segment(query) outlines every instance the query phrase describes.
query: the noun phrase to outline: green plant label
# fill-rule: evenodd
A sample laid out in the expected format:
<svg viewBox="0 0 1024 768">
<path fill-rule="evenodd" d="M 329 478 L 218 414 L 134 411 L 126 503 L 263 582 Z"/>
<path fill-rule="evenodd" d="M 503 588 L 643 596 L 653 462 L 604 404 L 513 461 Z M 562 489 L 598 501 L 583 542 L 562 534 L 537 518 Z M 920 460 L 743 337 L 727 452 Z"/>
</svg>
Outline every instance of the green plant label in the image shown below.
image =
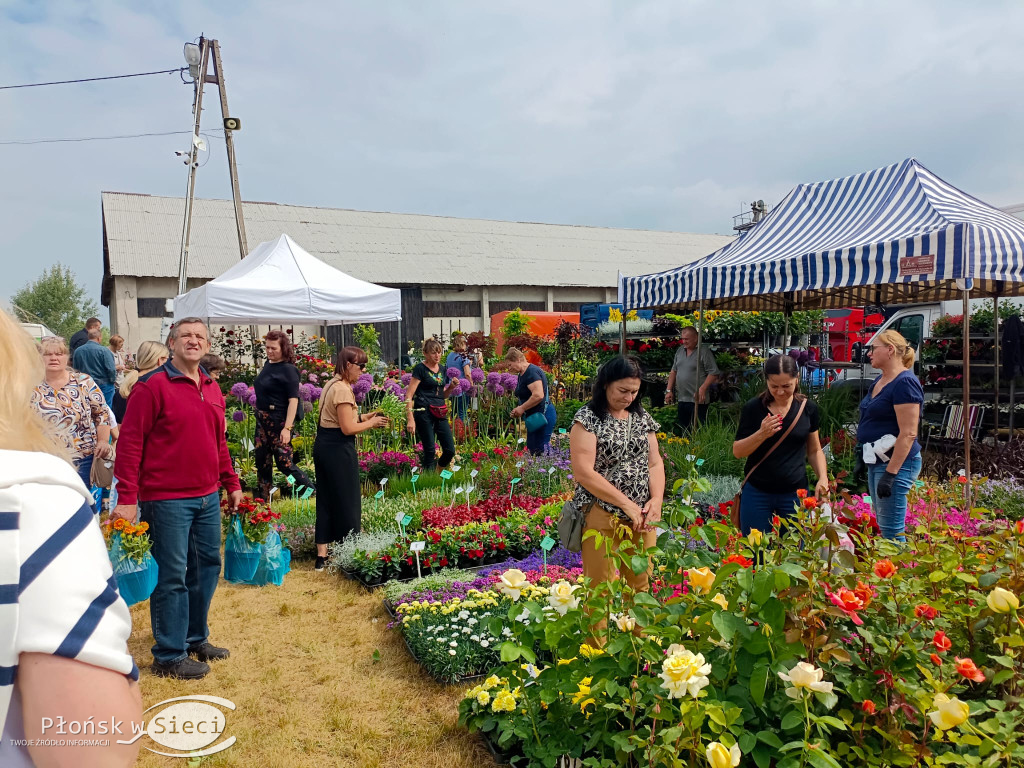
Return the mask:
<svg viewBox="0 0 1024 768">
<path fill-rule="evenodd" d="M 382 489 L 375 493 L 374 498 L 379 500 L 383 498 L 384 496 L 384 490 Z"/>
<path fill-rule="evenodd" d="M 412 516 L 408 514 L 402 515 L 401 523 L 403 527 L 408 526 L 412 521 Z"/>
<path fill-rule="evenodd" d="M 294 476 L 289 474 L 286 478 L 287 482 L 291 485 L 294 485 L 296 481 Z"/>
<path fill-rule="evenodd" d="M 915 487 L 918 488 L 923 487 L 925 484 L 923 480 L 919 479 L 915 481 Z"/>
<path fill-rule="evenodd" d="M 521 477 L 516 477 L 511 480 L 511 483 L 513 486 L 521 481 Z"/>
<path fill-rule="evenodd" d="M 445 480 L 451 479 L 453 477 L 453 473 L 448 470 L 442 470 L 439 475 Z"/>
<path fill-rule="evenodd" d="M 870 496 L 866 495 L 865 494 L 862 498 L 863 503 L 871 504 L 872 500 Z"/>
<path fill-rule="evenodd" d="M 567 430 L 563 428 L 558 429 L 558 433 L 562 435 L 567 434 Z"/>
<path fill-rule="evenodd" d="M 419 479 L 419 475 L 414 473 L 411 477 L 411 483 L 415 485 Z"/>
<path fill-rule="evenodd" d="M 545 551 L 550 551 L 554 546 L 556 542 L 551 536 L 545 536 L 540 543 L 540 547 Z"/>
<path fill-rule="evenodd" d="M 705 460 L 703 459 L 698 459 L 696 462 L 696 466 L 700 467 L 700 466 L 704 464 Z"/>
<path fill-rule="evenodd" d="M 307 488 L 303 494 L 301 498 L 305 500 L 309 499 L 313 494 L 314 490 L 313 488 Z"/>
</svg>

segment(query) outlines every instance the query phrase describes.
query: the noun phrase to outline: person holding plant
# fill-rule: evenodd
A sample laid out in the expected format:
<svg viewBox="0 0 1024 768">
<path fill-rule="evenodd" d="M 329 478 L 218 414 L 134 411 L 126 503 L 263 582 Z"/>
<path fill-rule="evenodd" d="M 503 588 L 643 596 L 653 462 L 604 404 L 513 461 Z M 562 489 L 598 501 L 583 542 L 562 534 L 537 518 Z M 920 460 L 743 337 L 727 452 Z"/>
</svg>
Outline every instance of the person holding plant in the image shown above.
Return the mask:
<svg viewBox="0 0 1024 768">
<path fill-rule="evenodd" d="M 800 369 L 794 358 L 788 355 L 775 355 L 765 363 L 766 389 L 761 395 L 750 400 L 743 407 L 733 449 L 734 457 L 747 459 L 739 513 L 742 533 L 747 536 L 753 528 L 763 532 L 772 529 L 772 516 L 785 517 L 793 515 L 808 487 L 806 465 L 811 464 L 817 477 L 815 496 L 826 497 L 830 489 L 826 463 L 818 433 L 820 419 L 818 405 L 798 392 Z"/>
<path fill-rule="evenodd" d="M 417 434 L 422 445 L 421 465 L 423 470 L 431 470 L 438 464 L 442 470 L 447 468 L 455 454 L 454 441 L 448 421 L 448 406 L 445 400 L 460 387 L 458 379 L 453 379 L 445 386 L 445 373 L 440 366 L 442 347 L 438 339 L 431 338 L 424 341 L 421 349 L 425 359 L 413 368 L 412 377 L 406 392 L 407 432 Z M 442 454 L 438 462 L 435 451 L 435 439 L 441 443 Z"/>
<path fill-rule="evenodd" d="M 291 443 L 293 429 L 299 404 L 299 372 L 294 363 L 294 351 L 288 334 L 279 330 L 271 330 L 265 337 L 267 361 L 253 383 L 256 396 L 255 416 L 256 421 L 254 458 L 258 476 L 258 497 L 269 502 L 273 484 L 273 468 L 275 461 L 282 474 L 294 477 L 295 486 L 313 487 L 312 481 L 294 462 Z"/>
<path fill-rule="evenodd" d="M 136 357 L 137 370 L 126 372 L 122 381 L 114 395 L 111 408 L 118 423 L 123 422 L 127 408 L 128 400 L 137 382 L 141 380 L 168 361 L 170 354 L 168 348 L 159 342 L 151 341 L 145 341 L 140 344 Z"/>
<path fill-rule="evenodd" d="M 366 369 L 368 357 L 362 348 L 347 346 L 338 353 L 335 374 L 324 386 L 320 401 L 320 413 L 313 451 L 314 466 L 318 480 L 316 504 L 315 540 L 317 551 L 315 570 L 323 570 L 326 564 L 329 544 L 361 530 L 361 507 L 360 474 L 355 436 L 365 430 L 389 426 L 389 421 L 379 413 L 359 415 L 353 385 Z"/>
<path fill-rule="evenodd" d="M 526 424 L 527 432 L 526 445 L 532 455 L 540 455 L 549 448 L 550 439 L 557 422 L 557 416 L 554 406 L 549 397 L 548 383 L 546 374 L 539 366 L 529 363 L 521 350 L 510 347 L 505 356 L 505 361 L 518 376 L 518 382 L 514 393 L 520 404 L 510 412 L 513 418 L 523 418 Z"/>
<path fill-rule="evenodd" d="M 458 379 L 471 380 L 473 362 L 480 368 L 483 364 L 482 354 L 477 350 L 474 356 L 467 355 L 468 340 L 465 334 L 460 333 L 452 338 L 451 349 L 446 358 L 446 384 L 450 384 L 452 380 L 447 373 L 454 369 L 459 371 Z M 452 399 L 456 412 L 457 418 L 465 422 L 467 414 L 469 398 L 469 394 L 456 394 Z"/>
<path fill-rule="evenodd" d="M 601 365 L 598 371 L 591 400 L 575 414 L 570 435 L 570 454 L 576 487 L 573 502 L 585 515 L 584 531 L 595 530 L 611 541 L 612 553 L 606 556 L 605 544 L 598 546 L 584 534 L 582 545 L 583 574 L 593 585 L 612 580 L 618 568 L 617 552 L 627 540 L 637 549 L 653 547 L 656 537 L 652 525 L 660 520 L 665 487 L 665 471 L 656 437 L 660 425 L 643 409 L 639 396 L 642 370 L 635 358 L 618 356 Z M 620 569 L 621 578 L 637 593 L 649 589 L 650 569 L 637 574 L 626 566 Z"/>
<path fill-rule="evenodd" d="M 872 384 L 860 405 L 860 419 L 857 430 L 858 446 L 868 466 L 868 490 L 882 537 L 903 541 L 907 508 L 907 495 L 920 474 L 922 463 L 917 435 L 924 394 L 920 381 L 912 370 L 915 352 L 902 335 L 892 329 L 876 334 L 868 351 L 871 365 L 882 373 Z"/>
</svg>

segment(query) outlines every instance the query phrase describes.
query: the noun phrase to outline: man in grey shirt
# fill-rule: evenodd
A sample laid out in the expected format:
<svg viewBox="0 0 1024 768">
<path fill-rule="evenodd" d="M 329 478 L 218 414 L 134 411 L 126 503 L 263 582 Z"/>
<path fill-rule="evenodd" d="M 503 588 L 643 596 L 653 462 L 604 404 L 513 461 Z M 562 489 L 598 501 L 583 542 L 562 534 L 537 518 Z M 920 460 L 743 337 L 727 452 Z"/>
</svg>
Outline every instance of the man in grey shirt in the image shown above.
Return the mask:
<svg viewBox="0 0 1024 768">
<path fill-rule="evenodd" d="M 681 335 L 682 346 L 677 350 L 669 376 L 665 399 L 666 404 L 672 403 L 673 396 L 677 402 L 677 419 L 682 432 L 686 434 L 695 424 L 695 416 L 698 424 L 706 419 L 707 409 L 707 392 L 709 387 L 717 381 L 720 374 L 714 355 L 708 347 L 702 347 L 698 355 L 698 332 L 691 326 L 683 328 Z"/>
</svg>

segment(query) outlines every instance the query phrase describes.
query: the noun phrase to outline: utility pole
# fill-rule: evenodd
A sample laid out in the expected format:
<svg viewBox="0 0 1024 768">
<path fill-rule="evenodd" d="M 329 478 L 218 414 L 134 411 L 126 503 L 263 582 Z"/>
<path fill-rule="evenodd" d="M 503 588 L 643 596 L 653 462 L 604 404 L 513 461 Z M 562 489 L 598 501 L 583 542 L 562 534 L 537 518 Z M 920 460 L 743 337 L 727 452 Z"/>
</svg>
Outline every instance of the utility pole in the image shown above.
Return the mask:
<svg viewBox="0 0 1024 768">
<path fill-rule="evenodd" d="M 218 41 L 214 39 L 209 41 L 212 51 L 214 62 L 215 76 L 209 81 L 217 84 L 220 97 L 221 112 L 224 125 L 225 140 L 231 183 L 240 253 L 240 258 L 244 259 L 248 252 L 247 242 L 234 148 L 233 143 L 233 133 L 228 106 L 221 55 Z"/>
<path fill-rule="evenodd" d="M 203 89 L 209 62 L 209 41 L 201 37 L 199 47 L 200 62 L 198 75 L 195 79 L 196 84 L 193 108 L 194 119 L 188 163 L 189 169 L 179 266 L 178 285 L 178 296 L 187 292 L 187 275 L 192 209 L 195 189 L 195 182 L 198 165 L 197 156 L 202 107 Z"/>
</svg>

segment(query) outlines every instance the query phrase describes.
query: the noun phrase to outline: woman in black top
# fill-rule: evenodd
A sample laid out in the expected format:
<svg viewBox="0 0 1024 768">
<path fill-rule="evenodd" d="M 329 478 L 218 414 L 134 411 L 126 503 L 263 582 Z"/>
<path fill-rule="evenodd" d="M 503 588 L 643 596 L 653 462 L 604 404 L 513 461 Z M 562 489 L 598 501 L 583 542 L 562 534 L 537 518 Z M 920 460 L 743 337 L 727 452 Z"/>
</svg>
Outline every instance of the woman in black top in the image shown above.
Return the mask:
<svg viewBox="0 0 1024 768">
<path fill-rule="evenodd" d="M 295 465 L 292 454 L 291 437 L 299 402 L 299 373 L 294 363 L 294 353 L 289 337 L 281 330 L 271 330 L 265 338 L 267 362 L 254 381 L 256 397 L 256 420 L 255 459 L 258 482 L 258 497 L 269 502 L 273 483 L 273 466 L 275 461 L 282 474 L 294 476 L 296 491 L 301 486 L 312 488 L 313 484 L 305 473 Z"/>
<path fill-rule="evenodd" d="M 765 365 L 767 388 L 763 394 L 747 402 L 742 411 L 733 450 L 734 456 L 747 459 L 744 473 L 750 477 L 742 488 L 740 515 L 742 533 L 747 536 L 751 529 L 770 530 L 773 515 L 783 517 L 792 515 L 799 500 L 797 490 L 808 488 L 806 464 L 810 463 L 818 478 L 815 488 L 815 496 L 826 496 L 829 488 L 826 463 L 818 435 L 819 415 L 817 405 L 797 392 L 799 369 L 795 361 L 787 355 L 778 355 L 769 359 Z M 805 403 L 800 419 L 778 447 L 773 448 L 795 419 L 802 403 Z"/>
<path fill-rule="evenodd" d="M 514 392 L 519 404 L 510 414 L 515 418 L 525 418 L 538 413 L 545 417 L 544 425 L 531 430 L 528 425 L 526 444 L 532 455 L 539 455 L 548 449 L 552 433 L 557 422 L 557 417 L 555 409 L 549 398 L 547 376 L 539 366 L 529 363 L 522 351 L 516 348 L 510 348 L 504 358 L 514 372 L 518 374 L 517 386 Z"/>
<path fill-rule="evenodd" d="M 455 453 L 455 446 L 447 416 L 448 410 L 446 399 L 459 388 L 459 379 L 453 379 L 446 388 L 444 384 L 445 373 L 439 365 L 443 347 L 435 338 L 424 341 L 422 349 L 425 360 L 414 367 L 406 395 L 407 419 L 407 431 L 417 434 L 422 444 L 422 470 L 432 469 L 437 462 L 442 470 L 448 467 Z M 439 463 L 435 453 L 435 437 L 441 443 L 442 453 Z"/>
</svg>

